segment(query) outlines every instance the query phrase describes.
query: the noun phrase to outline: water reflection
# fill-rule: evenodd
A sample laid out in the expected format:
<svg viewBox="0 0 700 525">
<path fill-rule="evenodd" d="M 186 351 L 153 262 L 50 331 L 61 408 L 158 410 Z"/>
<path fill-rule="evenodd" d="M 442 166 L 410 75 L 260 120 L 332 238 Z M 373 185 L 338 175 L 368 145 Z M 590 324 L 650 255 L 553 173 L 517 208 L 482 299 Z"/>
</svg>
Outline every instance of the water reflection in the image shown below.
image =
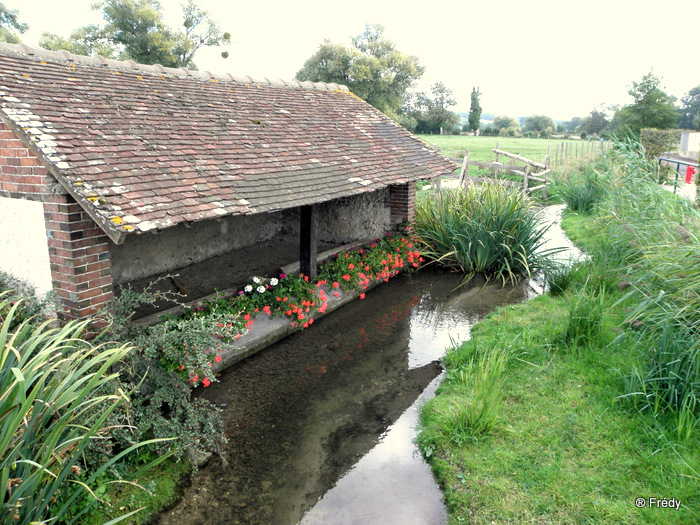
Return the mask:
<svg viewBox="0 0 700 525">
<path fill-rule="evenodd" d="M 412 523 L 396 516 L 399 511 L 388 504 L 392 500 L 409 515 L 425 517 L 413 523 L 439 523 L 445 516 L 440 494 L 426 465 L 413 446 L 418 397 L 441 372 L 437 361 L 451 342 L 468 338 L 471 324 L 499 305 L 523 301 L 530 292 L 527 284 L 504 288 L 479 282 L 460 288 L 460 275 L 424 270 L 415 274 L 401 276 L 369 292 L 366 299 L 355 301 L 315 323 L 313 329 L 297 333 L 229 369 L 204 393 L 212 402 L 225 406 L 224 421 L 230 442 L 227 452 L 228 464 L 216 457 L 197 474 L 180 504 L 160 517 L 159 524 L 250 523 L 296 524 L 308 510 L 305 523 Z"/>
</svg>

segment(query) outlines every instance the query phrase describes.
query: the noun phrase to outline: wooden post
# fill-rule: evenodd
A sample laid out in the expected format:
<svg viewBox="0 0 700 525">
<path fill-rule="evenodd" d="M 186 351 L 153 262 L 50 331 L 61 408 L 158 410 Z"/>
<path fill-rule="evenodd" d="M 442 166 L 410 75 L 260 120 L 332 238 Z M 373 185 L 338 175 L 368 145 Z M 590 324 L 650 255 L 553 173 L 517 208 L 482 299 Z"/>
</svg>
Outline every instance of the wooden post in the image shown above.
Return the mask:
<svg viewBox="0 0 700 525">
<path fill-rule="evenodd" d="M 441 182 L 442 178 L 443 177 L 439 176 L 433 179 L 432 184 L 434 188 L 437 195 L 441 195 Z"/>
<path fill-rule="evenodd" d="M 528 191 L 529 183 L 530 165 L 526 163 L 525 167 L 524 172 L 523 190 L 526 192 Z"/>
<path fill-rule="evenodd" d="M 498 178 L 498 169 L 495 169 L 494 172 L 494 178 Z M 500 154 L 496 153 L 495 162 L 498 163 L 499 161 L 499 155 Z M 497 142 L 496 144 L 496 148 L 494 149 L 500 149 L 499 144 L 501 143 Z"/>
<path fill-rule="evenodd" d="M 546 203 L 547 197 L 547 184 L 548 184 L 547 180 L 550 164 L 549 147 L 548 149 L 548 154 L 546 155 L 544 165 L 545 163 L 546 168 L 544 171 L 544 180 L 543 185 L 544 183 L 543 194 L 543 201 L 545 201 Z"/>
<path fill-rule="evenodd" d="M 300 206 L 300 272 L 310 278 L 315 277 L 317 273 L 318 243 L 318 226 L 317 207 L 313 205 Z"/>
<path fill-rule="evenodd" d="M 463 162 L 460 173 L 459 180 L 459 186 L 464 187 L 469 176 L 469 151 L 467 148 L 465 151 Z"/>
</svg>

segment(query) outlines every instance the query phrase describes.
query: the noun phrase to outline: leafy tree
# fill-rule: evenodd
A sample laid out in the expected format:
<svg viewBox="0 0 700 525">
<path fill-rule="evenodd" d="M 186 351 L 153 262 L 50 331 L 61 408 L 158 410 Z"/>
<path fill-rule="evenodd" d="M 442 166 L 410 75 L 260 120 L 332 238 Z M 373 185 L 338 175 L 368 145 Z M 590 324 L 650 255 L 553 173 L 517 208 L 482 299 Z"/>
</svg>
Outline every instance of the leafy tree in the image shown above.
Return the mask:
<svg viewBox="0 0 700 525">
<path fill-rule="evenodd" d="M 607 129 L 609 122 L 603 112 L 596 109 L 593 109 L 589 115 L 583 119 L 577 129 L 579 133 L 585 132 L 588 135 L 599 135 Z"/>
<path fill-rule="evenodd" d="M 436 133 L 451 132 L 459 122 L 459 116 L 448 108 L 456 104 L 452 91 L 441 82 L 436 82 L 431 87 L 432 97 L 423 92 L 407 95 L 407 102 L 402 109 L 402 115 L 413 118 L 416 122 L 415 133 Z"/>
<path fill-rule="evenodd" d="M 383 36 L 384 28 L 380 25 L 366 25 L 364 32 L 352 39 L 352 47 L 332 43 L 328 40 L 323 42 L 316 53 L 307 60 L 295 76 L 298 81 L 333 82 L 345 85 L 355 94 L 389 116 L 396 119 L 400 109 L 406 102 L 408 89 L 423 74 L 424 69 L 419 63 L 417 57 L 405 55 L 396 49 L 395 44 Z"/>
<path fill-rule="evenodd" d="M 651 72 L 643 76 L 641 82 L 633 82 L 628 94 L 634 99 L 633 104 L 622 107 L 615 116 L 616 131 L 629 131 L 638 137 L 642 128 L 670 129 L 676 127 L 677 117 L 676 109 L 674 105 L 675 98 L 665 93 L 660 86 L 660 79 Z"/>
<path fill-rule="evenodd" d="M 119 58 L 119 53 L 115 46 L 104 37 L 100 28 L 95 25 L 88 25 L 74 30 L 68 38 L 47 32 L 43 32 L 39 42 L 39 46 L 45 49 L 54 50 L 66 50 L 75 54 L 88 55 L 98 54 L 106 58 Z"/>
<path fill-rule="evenodd" d="M 512 117 L 500 115 L 495 117 L 493 121 L 493 127 L 500 131 L 502 129 L 506 129 L 510 128 L 519 129 L 520 125 L 516 119 Z"/>
<path fill-rule="evenodd" d="M 4 3 L 0 2 L 0 42 L 19 43 L 20 39 L 16 33 L 24 33 L 28 28 L 27 24 L 19 22 L 19 13 L 17 9 L 11 10 L 5 7 Z"/>
<path fill-rule="evenodd" d="M 122 59 L 131 59 L 139 63 L 150 64 L 158 63 L 167 67 L 185 67 L 196 69 L 193 58 L 197 50 L 204 46 L 221 46 L 230 42 L 230 34 L 222 32 L 214 20 L 191 0 L 183 6 L 183 23 L 184 31 L 176 31 L 165 26 L 159 0 L 105 0 L 93 7 L 102 10 L 106 25 L 102 27 L 93 25 L 85 26 L 74 31 L 68 39 L 49 33 L 44 33 L 39 45 L 48 49 L 66 49 L 72 52 L 83 54 L 99 53 L 104 56 Z M 222 56 L 227 57 L 227 53 L 223 51 Z"/>
<path fill-rule="evenodd" d="M 556 128 L 553 119 L 544 115 L 532 115 L 525 120 L 524 131 L 535 132 L 541 135 L 544 134 L 551 134 Z"/>
<path fill-rule="evenodd" d="M 565 122 L 564 125 L 565 131 L 570 133 L 571 132 L 575 131 L 577 127 L 581 124 L 582 120 L 580 117 L 574 117 L 569 121 Z"/>
<path fill-rule="evenodd" d="M 690 90 L 681 100 L 682 106 L 678 120 L 678 127 L 683 129 L 700 130 L 700 84 Z"/>
<path fill-rule="evenodd" d="M 480 128 L 480 121 L 482 110 L 479 100 L 481 94 L 478 88 L 473 88 L 471 95 L 471 102 L 468 120 L 469 129 L 471 129 L 476 135 L 476 131 Z"/>
<path fill-rule="evenodd" d="M 441 82 L 436 82 L 431 87 L 432 99 L 428 99 L 428 116 L 433 128 L 439 129 L 441 133 L 445 129 L 450 129 L 456 125 L 459 121 L 459 117 L 447 108 L 455 105 L 456 101 L 453 97 L 453 92 Z"/>
</svg>

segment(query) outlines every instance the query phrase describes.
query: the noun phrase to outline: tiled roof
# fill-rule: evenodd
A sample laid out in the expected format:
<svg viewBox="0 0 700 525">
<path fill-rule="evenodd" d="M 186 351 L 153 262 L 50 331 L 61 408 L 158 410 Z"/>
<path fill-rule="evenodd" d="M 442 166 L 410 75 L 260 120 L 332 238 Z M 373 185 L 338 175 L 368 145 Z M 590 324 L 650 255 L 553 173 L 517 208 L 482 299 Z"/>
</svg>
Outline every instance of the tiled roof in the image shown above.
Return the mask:
<svg viewBox="0 0 700 525">
<path fill-rule="evenodd" d="M 456 166 L 365 102 L 338 85 L 260 80 L 108 60 L 30 48 L 24 45 L 0 44 L 0 116 L 43 160 L 57 179 L 83 206 L 113 240 L 119 244 L 127 235 L 220 216 L 268 212 L 324 201 L 452 172 Z"/>
</svg>

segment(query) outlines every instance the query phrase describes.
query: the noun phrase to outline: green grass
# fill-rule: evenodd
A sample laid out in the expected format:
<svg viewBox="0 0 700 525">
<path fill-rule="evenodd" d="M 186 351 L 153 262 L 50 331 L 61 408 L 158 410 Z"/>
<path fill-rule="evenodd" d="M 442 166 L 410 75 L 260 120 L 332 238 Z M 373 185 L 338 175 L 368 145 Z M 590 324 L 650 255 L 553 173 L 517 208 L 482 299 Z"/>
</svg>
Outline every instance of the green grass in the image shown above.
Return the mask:
<svg viewBox="0 0 700 525">
<path fill-rule="evenodd" d="M 696 436 L 682 446 L 672 446 L 661 432 L 641 432 L 640 416 L 623 409 L 615 399 L 623 393 L 618 371 L 627 365 L 628 354 L 597 350 L 577 351 L 558 343 L 556 335 L 567 332 L 567 299 L 541 296 L 525 304 L 500 308 L 475 327 L 470 341 L 447 354 L 447 375 L 437 394 L 423 410 L 424 429 L 418 440 L 423 451 L 428 451 L 434 471 L 443 488 L 450 513 L 450 523 L 692 523 L 700 519 L 698 481 L 700 466 Z M 458 442 L 441 416 L 464 397 L 463 361 L 477 349 L 509 355 L 508 364 L 500 381 L 502 397 L 496 431 Z M 680 511 L 635 508 L 636 497 L 664 497 L 680 499 L 684 505 Z M 619 318 L 609 317 L 595 337 L 601 345 L 614 339 Z"/>
<path fill-rule="evenodd" d="M 633 147 L 623 144 L 617 152 L 612 152 L 601 170 L 602 198 L 587 214 L 568 213 L 563 222 L 564 231 L 589 253 L 588 259 L 577 264 L 560 294 L 542 296 L 521 305 L 498 309 L 472 330 L 472 339 L 446 354 L 446 379 L 422 413 L 423 428 L 418 440 L 444 490 L 451 523 L 700 523 L 700 337 L 700 269 L 700 216 L 688 204 L 656 186 L 650 164 L 636 155 Z M 463 422 L 470 420 L 454 406 L 470 411 L 480 387 L 478 369 L 468 365 L 475 355 L 501 355 L 506 365 L 492 381 L 499 386 L 490 398 L 491 410 L 475 407 L 488 416 L 489 432 L 481 432 L 476 424 L 467 433 Z M 654 497 L 681 500 L 682 509 L 636 508 L 635 499 Z"/>
<path fill-rule="evenodd" d="M 155 467 L 147 470 L 141 480 L 135 480 L 148 490 L 143 490 L 133 485 L 127 484 L 112 485 L 102 497 L 104 504 L 96 505 L 81 523 L 81 525 L 100 525 L 119 516 L 141 509 L 143 509 L 120 523 L 127 525 L 137 525 L 150 522 L 163 510 L 177 502 L 181 496 L 184 483 L 191 474 L 192 468 L 188 461 L 177 461 L 169 459 Z"/>
<path fill-rule="evenodd" d="M 457 135 L 417 135 L 431 145 L 437 146 L 443 155 L 454 159 L 463 157 L 464 149 L 470 149 L 470 159 L 478 161 L 489 162 L 495 160 L 495 155 L 492 151 L 498 143 L 500 149 L 537 161 L 542 162 L 547 154 L 548 146 L 550 150 L 550 155 L 553 160 L 557 144 L 566 143 L 571 143 L 574 150 L 579 144 L 579 153 L 586 142 L 579 140 L 538 139 L 530 138 L 496 137 Z M 508 163 L 501 157 L 501 162 Z"/>
</svg>

